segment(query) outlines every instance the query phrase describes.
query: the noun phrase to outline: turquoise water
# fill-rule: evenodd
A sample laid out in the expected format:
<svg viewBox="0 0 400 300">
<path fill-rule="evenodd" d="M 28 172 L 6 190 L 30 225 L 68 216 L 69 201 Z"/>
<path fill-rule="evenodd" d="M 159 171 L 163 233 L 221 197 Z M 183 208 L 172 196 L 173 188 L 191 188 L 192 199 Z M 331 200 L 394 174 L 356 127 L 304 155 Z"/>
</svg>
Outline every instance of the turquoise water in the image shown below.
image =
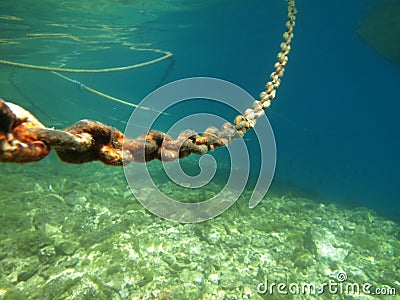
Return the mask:
<svg viewBox="0 0 400 300">
<path fill-rule="evenodd" d="M 98 162 L 82 165 L 62 164 L 53 152 L 39 163 L 19 165 L 0 164 L 0 299 L 308 299 L 316 296 L 261 291 L 270 283 L 314 284 L 319 288 L 330 281 L 340 283 L 341 275 L 349 277 L 341 283 L 372 284 L 371 293 L 378 288 L 387 293 L 399 292 L 400 244 L 398 176 L 396 170 L 400 167 L 397 110 L 398 106 L 400 70 L 366 45 L 356 34 L 357 22 L 371 9 L 361 1 L 305 2 L 298 1 L 299 13 L 288 66 L 276 99 L 267 115 L 274 131 L 277 148 L 277 168 L 271 188 L 260 204 L 253 209 L 247 207 L 257 175 L 260 148 L 252 131 L 245 136 L 252 168 L 247 188 L 232 207 L 218 217 L 201 223 L 185 224 L 164 220 L 148 212 L 131 193 L 122 168 L 106 166 Z M 160 57 L 161 53 L 136 49 L 154 49 L 173 52 L 172 57 L 152 65 L 127 71 L 107 73 L 62 73 L 71 79 L 111 96 L 135 104 L 161 85 L 186 77 L 205 76 L 220 78 L 239 85 L 255 97 L 263 88 L 273 67 L 286 20 L 286 1 L 165 1 L 25 1 L 4 1 L 0 2 L 0 59 L 28 64 L 79 69 L 99 69 L 137 64 Z M 46 71 L 0 65 L 0 97 L 25 107 L 49 127 L 64 128 L 83 118 L 95 119 L 124 131 L 133 108 L 94 94 L 76 84 Z M 212 152 L 219 168 L 210 183 L 199 189 L 182 188 L 164 175 L 161 162 L 150 162 L 149 169 L 159 189 L 167 195 L 187 204 L 203 201 L 219 193 L 228 179 L 229 153 L 225 148 Z M 201 99 L 171 108 L 156 124 L 156 129 L 164 131 L 187 115 L 203 112 L 219 115 L 231 121 L 238 112 Z M 192 177 L 200 172 L 199 156 L 191 156 L 182 161 L 182 168 Z M 328 299 L 350 299 L 346 292 L 325 292 L 321 297 Z M 153 191 L 143 188 L 143 196 L 157 202 Z M 362 291 L 360 296 L 370 299 L 380 298 Z M 252 103 L 243 103 L 243 108 L 250 107 Z"/>
</svg>

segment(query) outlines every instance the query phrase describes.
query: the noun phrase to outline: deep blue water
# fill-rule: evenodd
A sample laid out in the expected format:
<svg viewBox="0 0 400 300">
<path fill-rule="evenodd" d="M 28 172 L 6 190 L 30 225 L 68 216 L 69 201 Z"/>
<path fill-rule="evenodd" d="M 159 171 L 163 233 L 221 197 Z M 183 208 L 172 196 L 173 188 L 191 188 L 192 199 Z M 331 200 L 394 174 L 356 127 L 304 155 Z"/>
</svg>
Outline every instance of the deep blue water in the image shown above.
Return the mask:
<svg viewBox="0 0 400 300">
<path fill-rule="evenodd" d="M 297 1 L 298 14 L 294 40 L 287 70 L 273 106 L 267 114 L 274 130 L 277 143 L 278 156 L 275 182 L 283 182 L 314 191 L 323 199 L 363 204 L 381 211 L 399 214 L 400 210 L 398 177 L 400 142 L 398 136 L 400 125 L 397 115 L 400 107 L 400 69 L 386 60 L 363 42 L 356 33 L 357 22 L 369 12 L 366 1 Z M 225 79 L 238 84 L 256 97 L 268 75 L 278 47 L 286 11 L 284 1 L 254 1 L 250 4 L 229 1 L 220 5 L 214 4 L 212 9 L 188 15 L 176 14 L 172 23 L 169 16 L 164 20 L 168 36 L 177 36 L 172 40 L 165 40 L 166 49 L 174 49 L 176 63 L 167 80 L 179 79 L 188 76 L 211 76 Z M 199 24 L 197 28 L 179 28 L 179 24 Z"/>
<path fill-rule="evenodd" d="M 341 1 L 297 1 L 299 13 L 288 66 L 276 99 L 267 114 L 275 133 L 278 159 L 274 183 L 311 190 L 323 199 L 363 204 L 384 212 L 400 214 L 398 175 L 400 144 L 398 136 L 400 125 L 397 114 L 400 107 L 400 69 L 386 60 L 363 42 L 356 34 L 357 22 L 368 13 L 365 0 Z M 187 77 L 208 76 L 224 79 L 240 86 L 256 97 L 267 80 L 275 61 L 286 19 L 286 4 L 284 0 L 254 1 L 215 1 L 206 5 L 194 2 L 189 10 L 157 10 L 157 5 L 138 7 L 128 5 L 125 9 L 116 1 L 115 10 L 93 11 L 85 9 L 71 11 L 59 5 L 55 13 L 36 6 L 32 10 L 43 12 L 37 16 L 30 15 L 29 10 L 18 6 L 12 11 L 4 11 L 3 15 L 24 14 L 30 27 L 17 28 L 11 35 L 22 36 L 27 32 L 48 32 L 48 24 L 55 22 L 82 25 L 105 24 L 127 28 L 137 27 L 136 31 L 119 32 L 127 41 L 134 43 L 154 43 L 154 47 L 174 52 L 174 59 L 140 69 L 119 73 L 70 75 L 74 78 L 111 95 L 137 103 L 159 85 Z M 129 118 L 131 108 L 99 99 L 48 73 L 2 66 L 4 78 L 11 75 L 19 94 L 8 80 L 3 80 L 2 87 L 4 97 L 25 106 L 46 122 L 68 124 L 80 118 L 93 118 L 124 129 L 121 122 Z M 71 67 L 100 68 L 131 64 L 158 57 L 154 54 L 131 51 L 119 43 L 104 42 L 110 49 L 92 52 L 86 50 L 86 45 L 75 41 L 63 44 L 53 39 L 24 48 L 17 46 L 1 46 L 1 58 L 45 65 L 48 60 L 67 55 Z M 82 34 L 77 28 L 66 28 L 63 32 Z M 29 104 L 20 94 L 27 95 L 36 106 Z M 257 149 L 257 144 L 252 145 L 250 134 L 248 145 Z M 179 112 L 174 111 L 174 118 L 180 119 Z M 50 50 L 42 52 L 46 44 Z"/>
<path fill-rule="evenodd" d="M 314 188 L 326 197 L 338 200 L 359 202 L 387 212 L 400 212 L 398 176 L 400 161 L 398 156 L 400 145 L 398 134 L 400 125 L 397 113 L 399 106 L 400 86 L 400 70 L 371 49 L 355 33 L 357 21 L 367 13 L 365 1 L 306 1 L 298 3 L 299 13 L 296 39 L 291 64 L 280 95 L 282 101 L 274 110 L 293 122 L 291 124 L 275 120 L 271 116 L 278 142 L 278 159 L 277 178 L 288 178 L 299 184 Z"/>
</svg>

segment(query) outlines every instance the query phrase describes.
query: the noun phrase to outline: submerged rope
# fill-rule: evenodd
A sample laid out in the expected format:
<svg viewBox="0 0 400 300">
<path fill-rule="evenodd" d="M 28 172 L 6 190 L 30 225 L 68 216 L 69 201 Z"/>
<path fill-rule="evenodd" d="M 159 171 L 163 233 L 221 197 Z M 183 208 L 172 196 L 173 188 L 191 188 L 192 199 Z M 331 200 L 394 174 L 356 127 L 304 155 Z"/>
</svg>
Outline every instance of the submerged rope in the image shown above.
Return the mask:
<svg viewBox="0 0 400 300">
<path fill-rule="evenodd" d="M 111 101 L 135 108 L 136 108 L 149 111 L 153 111 L 164 115 L 168 115 L 167 113 L 158 111 L 148 107 L 140 106 L 137 104 L 131 103 L 114 97 L 94 89 L 79 81 L 75 80 L 72 79 L 67 76 L 66 76 L 54 71 L 52 71 L 53 74 L 67 81 L 77 85 L 82 89 L 86 90 L 94 94 L 105 98 Z"/>
<path fill-rule="evenodd" d="M 76 85 L 81 89 L 83 89 L 96 95 L 100 96 L 109 100 L 115 102 L 128 106 L 135 108 L 139 108 L 145 110 L 150 110 L 150 108 L 140 106 L 136 104 L 125 101 L 96 90 L 81 82 L 70 78 L 55 71 L 51 71 L 53 74 L 67 81 Z"/>
<path fill-rule="evenodd" d="M 172 52 L 151 48 L 138 48 L 133 46 L 129 49 L 137 51 L 151 51 L 151 52 L 163 54 L 161 57 L 141 63 L 121 67 L 117 67 L 97 69 L 77 69 L 58 67 L 51 67 L 21 63 L 0 59 L 0 64 L 22 68 L 45 71 L 50 71 L 54 74 L 70 82 L 80 84 L 80 87 L 96 95 L 115 102 L 135 108 L 140 106 L 137 105 L 112 96 L 108 95 L 97 90 L 82 84 L 79 82 L 61 74 L 58 72 L 79 73 L 102 73 L 126 71 L 154 64 L 172 57 Z M 73 40 L 80 41 L 80 38 L 69 34 L 50 33 L 46 34 L 40 33 L 42 34 L 27 34 L 26 37 L 47 37 L 68 38 Z M 140 107 L 142 109 L 147 110 L 150 108 Z"/>
<path fill-rule="evenodd" d="M 98 160 L 109 165 L 125 165 L 132 161 L 145 162 L 157 159 L 164 161 L 171 161 L 178 158 L 183 158 L 193 153 L 201 155 L 218 147 L 226 146 L 231 143 L 233 139 L 242 137 L 249 130 L 255 126 L 256 120 L 264 114 L 264 110 L 270 107 L 272 101 L 276 95 L 276 91 L 280 85 L 288 59 L 288 55 L 291 49 L 290 45 L 293 38 L 293 29 L 295 25 L 295 16 L 297 12 L 294 0 L 288 0 L 288 20 L 286 24 L 287 31 L 283 35 L 284 40 L 281 44 L 281 51 L 277 54 L 278 61 L 274 64 L 275 71 L 270 74 L 270 79 L 265 86 L 265 91 L 260 93 L 260 100 L 254 101 L 252 108 L 245 109 L 244 115 L 236 116 L 233 124 L 228 122 L 222 125 L 221 129 L 212 126 L 207 128 L 202 135 L 191 130 L 185 130 L 175 140 L 167 134 L 152 130 L 144 133 L 136 139 L 124 136 L 119 130 L 96 121 L 88 120 L 82 120 L 63 130 L 58 130 L 47 128 L 36 119 L 32 114 L 15 104 L 0 100 L 0 162 L 17 162 L 21 163 L 37 161 L 43 158 L 54 148 L 61 160 L 70 163 L 84 163 Z"/>
<path fill-rule="evenodd" d="M 163 56 L 152 60 L 141 63 L 121 67 L 117 67 L 98 69 L 76 69 L 56 67 L 52 67 L 36 65 L 21 63 L 5 60 L 0 59 L 0 64 L 8 65 L 14 67 L 27 68 L 36 70 L 51 71 L 58 72 L 81 73 L 100 73 L 113 72 L 124 71 L 138 68 L 153 64 L 159 62 L 168 58 L 172 56 L 171 52 L 158 49 L 133 49 L 140 51 L 151 51 L 164 54 Z"/>
</svg>

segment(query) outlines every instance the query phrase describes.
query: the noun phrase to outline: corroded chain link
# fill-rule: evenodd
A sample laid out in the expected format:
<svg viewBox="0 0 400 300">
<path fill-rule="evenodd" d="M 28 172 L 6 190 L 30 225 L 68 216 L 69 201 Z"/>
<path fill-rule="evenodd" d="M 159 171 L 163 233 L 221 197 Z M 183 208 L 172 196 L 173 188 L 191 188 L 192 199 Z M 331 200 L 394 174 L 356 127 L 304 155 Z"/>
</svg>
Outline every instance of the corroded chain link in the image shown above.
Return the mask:
<svg viewBox="0 0 400 300">
<path fill-rule="evenodd" d="M 119 130 L 99 122 L 91 120 L 82 120 L 63 130 L 58 130 L 47 128 L 36 119 L 32 114 L 15 104 L 0 100 L 0 162 L 17 162 L 21 163 L 37 161 L 43 158 L 49 153 L 51 148 L 55 150 L 62 161 L 70 163 L 84 163 L 98 160 L 110 165 L 125 165 L 131 161 L 146 162 L 155 159 L 166 161 L 171 161 L 179 158 L 183 158 L 193 153 L 198 154 L 203 154 L 216 148 L 227 145 L 236 137 L 241 137 L 231 123 L 225 123 L 221 131 L 214 127 L 208 127 L 202 135 L 190 130 L 185 130 L 175 140 L 167 134 L 154 130 L 148 131 L 135 139 L 124 136 Z"/>
<path fill-rule="evenodd" d="M 109 165 L 125 165 L 132 161 L 145 162 L 155 159 L 169 161 L 185 157 L 191 154 L 203 154 L 216 148 L 229 145 L 233 139 L 242 137 L 247 131 L 255 126 L 256 120 L 264 114 L 264 109 L 268 108 L 275 97 L 276 91 L 280 84 L 288 60 L 295 22 L 296 9 L 294 0 L 288 0 L 288 20 L 286 24 L 287 31 L 283 35 L 284 40 L 281 44 L 281 51 L 277 55 L 278 61 L 274 64 L 275 71 L 270 74 L 270 81 L 266 82 L 265 91 L 260 93 L 260 100 L 254 102 L 252 107 L 245 110 L 244 115 L 240 115 L 235 118 L 234 124 L 226 123 L 219 129 L 215 127 L 209 127 L 201 134 L 191 130 L 184 130 L 175 140 L 170 136 L 161 132 L 153 130 L 147 132 L 136 138 L 130 138 L 123 135 L 119 130 L 96 121 L 88 120 L 82 120 L 63 130 L 48 129 L 29 112 L 17 105 L 0 99 L 0 162 L 31 162 L 40 160 L 49 154 L 52 147 L 62 161 L 70 163 L 84 163 L 98 160 Z"/>
</svg>

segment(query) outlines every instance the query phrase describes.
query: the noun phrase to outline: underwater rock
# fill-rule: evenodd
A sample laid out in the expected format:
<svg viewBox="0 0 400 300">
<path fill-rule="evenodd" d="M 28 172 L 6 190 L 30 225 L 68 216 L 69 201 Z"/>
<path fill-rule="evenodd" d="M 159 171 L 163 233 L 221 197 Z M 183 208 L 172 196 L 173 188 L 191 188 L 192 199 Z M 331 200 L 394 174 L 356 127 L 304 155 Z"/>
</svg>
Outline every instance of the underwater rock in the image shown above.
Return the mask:
<svg viewBox="0 0 400 300">
<path fill-rule="evenodd" d="M 207 238 L 207 240 L 210 244 L 217 245 L 221 243 L 222 237 L 223 237 L 225 232 L 221 232 L 215 228 L 213 228 L 208 234 L 206 238 Z"/>
<path fill-rule="evenodd" d="M 76 251 L 80 245 L 78 242 L 71 241 L 64 239 L 60 238 L 56 238 L 54 244 L 56 251 L 57 254 L 66 255 L 73 255 Z"/>
<path fill-rule="evenodd" d="M 352 247 L 350 244 L 341 242 L 338 240 L 334 234 L 325 228 L 318 227 L 314 226 L 310 226 L 306 231 L 304 240 L 305 246 L 315 257 L 318 261 L 322 258 L 326 258 L 332 261 L 339 262 L 343 262 Z"/>
<path fill-rule="evenodd" d="M 67 268 L 72 268 L 76 266 L 80 261 L 79 256 L 67 256 L 69 257 L 65 257 L 65 259 L 59 261 L 59 264 L 64 267 Z"/>
<path fill-rule="evenodd" d="M 117 274 L 122 272 L 123 271 L 121 266 L 119 265 L 110 265 L 109 267 L 108 265 L 106 272 L 107 276 L 112 276 L 113 274 Z"/>
<path fill-rule="evenodd" d="M 70 289 L 74 289 L 78 283 L 82 280 L 83 274 L 78 272 L 76 272 L 72 269 L 67 269 L 62 272 L 58 274 L 56 274 L 49 278 L 43 287 L 43 294 L 44 298 L 59 297 L 68 293 Z"/>
<path fill-rule="evenodd" d="M 180 264 L 177 262 L 175 257 L 171 255 L 164 254 L 163 253 L 162 258 L 169 266 L 171 268 L 177 271 L 179 271 L 185 268 L 185 266 Z"/>
<path fill-rule="evenodd" d="M 300 255 L 298 255 L 293 258 L 295 267 L 299 269 L 300 270 L 304 270 L 308 268 L 313 266 L 316 263 L 314 259 L 311 255 L 310 253 L 304 253 Z"/>
<path fill-rule="evenodd" d="M 187 283 L 186 280 L 184 286 L 179 289 L 181 290 L 176 289 L 172 289 L 172 291 L 175 297 L 176 300 L 177 298 L 177 296 L 181 295 L 181 298 L 184 299 L 202 299 L 202 294 L 201 285 L 197 284 Z"/>
<path fill-rule="evenodd" d="M 172 300 L 174 299 L 171 294 L 171 292 L 162 290 L 155 290 L 151 292 L 151 298 L 149 299 L 160 300 Z"/>
<path fill-rule="evenodd" d="M 1 299 L 4 300 L 26 300 L 26 296 L 23 292 L 16 289 L 10 289 L 5 293 Z"/>
<path fill-rule="evenodd" d="M 27 281 L 29 279 L 38 272 L 38 271 L 37 267 L 36 269 L 32 269 L 28 271 L 24 271 L 18 274 L 17 279 L 18 282 L 25 281 Z"/>
<path fill-rule="evenodd" d="M 182 282 L 200 284 L 203 280 L 203 274 L 197 271 L 193 271 L 186 269 L 185 269 L 180 272 L 179 277 Z"/>
<path fill-rule="evenodd" d="M 146 268 L 141 270 L 140 273 L 142 277 L 140 281 L 139 280 L 138 285 L 142 287 L 143 286 L 153 281 L 154 277 L 154 272 L 151 268 L 149 269 Z"/>
<path fill-rule="evenodd" d="M 60 228 L 57 227 L 49 224 L 48 223 L 44 223 L 43 230 L 45 234 L 46 235 L 50 237 L 56 235 L 60 234 L 61 233 Z"/>
<path fill-rule="evenodd" d="M 0 252 L 0 261 L 7 257 L 7 254 L 3 252 Z"/>
<path fill-rule="evenodd" d="M 51 264 L 53 263 L 56 257 L 56 250 L 53 244 L 48 246 L 46 246 L 40 249 L 38 254 L 39 258 L 39 261 L 44 264 Z"/>
<path fill-rule="evenodd" d="M 240 277 L 239 279 L 236 273 L 235 275 L 235 273 L 233 269 L 232 272 L 225 272 L 221 273 L 220 277 L 221 287 L 223 289 L 229 291 L 235 290 L 241 283 Z"/>
<path fill-rule="evenodd" d="M 44 204 L 43 209 L 35 211 L 33 214 L 32 221 L 34 228 L 48 236 L 51 236 L 59 233 L 59 226 L 63 223 L 63 219 L 62 214 L 63 210 L 60 210 L 49 208 Z"/>
<path fill-rule="evenodd" d="M 67 269 L 49 278 L 42 288 L 41 299 L 100 299 L 98 300 L 120 299 L 120 296 L 117 290 L 104 284 L 96 279 L 77 271 L 73 269 Z"/>
</svg>

